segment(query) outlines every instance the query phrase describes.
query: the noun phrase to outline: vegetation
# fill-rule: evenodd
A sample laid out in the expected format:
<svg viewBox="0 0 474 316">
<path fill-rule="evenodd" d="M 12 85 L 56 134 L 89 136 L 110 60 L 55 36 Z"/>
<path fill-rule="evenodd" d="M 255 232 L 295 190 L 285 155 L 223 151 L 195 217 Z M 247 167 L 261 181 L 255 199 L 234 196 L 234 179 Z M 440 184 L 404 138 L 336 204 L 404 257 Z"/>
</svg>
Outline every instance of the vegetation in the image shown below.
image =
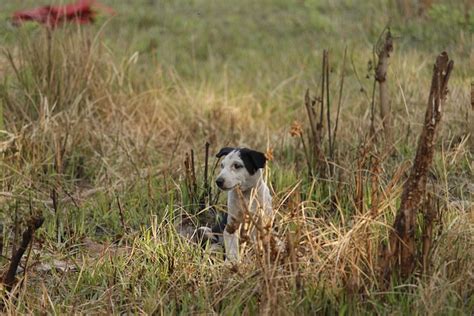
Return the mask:
<svg viewBox="0 0 474 316">
<path fill-rule="evenodd" d="M 401 15 L 395 1 L 295 1 L 282 0 L 266 1 L 111 1 L 102 1 L 117 10 L 116 17 L 100 17 L 95 25 L 70 25 L 51 30 L 32 23 L 16 29 L 5 23 L 1 26 L 2 52 L 0 59 L 0 211 L 1 245 L 0 270 L 7 273 L 13 255 L 20 248 L 23 232 L 31 238 L 11 288 L 2 277 L 3 313 L 52 313 L 277 314 L 470 314 L 474 309 L 473 125 L 469 83 L 474 76 L 472 61 L 474 8 L 469 1 L 438 1 L 410 18 Z M 265 170 L 277 214 L 273 237 L 285 246 L 271 255 L 254 247 L 246 247 L 241 266 L 225 266 L 220 252 L 203 249 L 188 237 L 187 230 L 214 223 L 216 211 L 225 211 L 225 198 L 213 187 L 214 153 L 225 145 L 250 147 L 266 152 L 271 161 Z M 435 59 L 443 49 L 455 61 L 429 173 L 427 190 L 415 226 L 416 267 L 409 278 L 393 277 L 388 285 L 381 276 L 380 255 L 390 236 L 423 123 Z M 387 144 L 378 112 L 375 72 L 377 56 L 388 25 L 393 39 L 384 88 L 391 108 L 391 142 Z M 307 107 L 314 107 L 317 120 L 322 99 L 326 107 L 321 127 L 313 138 Z M 4 19 L 15 10 L 37 5 L 37 1 L 0 3 Z M 32 235 L 31 219 L 44 217 L 41 227 Z M 423 249 L 428 224 L 432 226 L 429 249 Z M 206 165 L 206 142 L 211 156 Z M 205 164 L 212 179 L 206 181 Z M 322 155 L 314 154 L 317 143 Z"/>
</svg>

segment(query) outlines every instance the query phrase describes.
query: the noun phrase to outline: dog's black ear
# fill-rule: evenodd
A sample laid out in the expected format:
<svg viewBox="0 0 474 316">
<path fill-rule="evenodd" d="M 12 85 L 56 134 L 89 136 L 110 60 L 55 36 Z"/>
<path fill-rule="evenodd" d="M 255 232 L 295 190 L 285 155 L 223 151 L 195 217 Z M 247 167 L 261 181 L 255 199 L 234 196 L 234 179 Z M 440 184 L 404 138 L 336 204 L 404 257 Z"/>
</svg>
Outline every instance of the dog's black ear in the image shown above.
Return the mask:
<svg viewBox="0 0 474 316">
<path fill-rule="evenodd" d="M 267 160 L 265 155 L 264 153 L 252 150 L 249 153 L 251 157 L 256 168 L 257 169 L 264 168 Z"/>
<path fill-rule="evenodd" d="M 216 155 L 217 158 L 221 158 L 221 157 L 226 155 L 233 151 L 234 149 L 235 151 L 235 148 L 229 147 L 224 147 L 222 148 L 221 148 L 219 152 Z"/>
<path fill-rule="evenodd" d="M 250 174 L 254 174 L 258 169 L 263 168 L 265 167 L 266 161 L 267 160 L 264 153 L 249 149 L 245 148 L 240 150 L 241 155 L 241 159 L 242 159 L 246 168 Z"/>
</svg>

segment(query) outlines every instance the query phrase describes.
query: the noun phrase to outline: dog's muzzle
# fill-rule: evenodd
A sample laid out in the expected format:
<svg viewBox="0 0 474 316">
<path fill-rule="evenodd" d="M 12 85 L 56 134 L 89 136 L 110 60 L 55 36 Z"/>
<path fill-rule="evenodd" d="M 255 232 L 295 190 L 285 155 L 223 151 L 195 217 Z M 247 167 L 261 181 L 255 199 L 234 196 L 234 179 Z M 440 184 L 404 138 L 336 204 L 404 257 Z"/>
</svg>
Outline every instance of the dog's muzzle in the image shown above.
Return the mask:
<svg viewBox="0 0 474 316">
<path fill-rule="evenodd" d="M 216 180 L 216 184 L 220 189 L 224 189 L 224 185 L 225 181 L 223 178 L 217 178 Z"/>
</svg>

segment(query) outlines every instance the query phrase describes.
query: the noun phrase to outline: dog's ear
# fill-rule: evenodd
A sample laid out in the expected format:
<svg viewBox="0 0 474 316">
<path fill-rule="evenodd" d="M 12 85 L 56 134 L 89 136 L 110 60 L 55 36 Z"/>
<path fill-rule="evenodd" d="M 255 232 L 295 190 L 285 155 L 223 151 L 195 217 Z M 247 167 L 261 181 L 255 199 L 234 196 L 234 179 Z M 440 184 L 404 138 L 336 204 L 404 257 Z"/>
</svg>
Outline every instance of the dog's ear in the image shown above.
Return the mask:
<svg viewBox="0 0 474 316">
<path fill-rule="evenodd" d="M 235 151 L 235 148 L 229 147 L 224 147 L 222 148 L 221 148 L 219 152 L 216 155 L 217 158 L 221 158 L 221 157 L 226 155 L 233 151 L 234 149 Z"/>
<path fill-rule="evenodd" d="M 256 169 L 264 168 L 266 163 L 266 157 L 264 153 L 252 150 L 249 153 L 250 157 L 251 157 Z"/>
<path fill-rule="evenodd" d="M 265 167 L 266 161 L 267 160 L 264 153 L 249 149 L 245 148 L 240 150 L 241 155 L 241 159 L 242 159 L 246 168 L 250 174 L 254 174 L 258 169 L 263 168 Z"/>
</svg>

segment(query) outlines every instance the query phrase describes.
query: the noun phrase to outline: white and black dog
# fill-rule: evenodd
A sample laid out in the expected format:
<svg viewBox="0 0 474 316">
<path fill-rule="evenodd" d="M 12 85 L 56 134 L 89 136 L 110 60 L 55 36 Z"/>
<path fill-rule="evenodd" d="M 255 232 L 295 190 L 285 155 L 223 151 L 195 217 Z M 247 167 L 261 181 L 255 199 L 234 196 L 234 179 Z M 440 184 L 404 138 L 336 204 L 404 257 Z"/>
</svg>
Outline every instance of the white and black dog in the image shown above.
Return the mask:
<svg viewBox="0 0 474 316">
<path fill-rule="evenodd" d="M 272 203 L 272 199 L 270 191 L 263 178 L 262 170 L 265 166 L 266 162 L 266 158 L 263 153 L 246 148 L 238 148 L 224 147 L 216 155 L 217 158 L 225 157 L 221 162 L 221 170 L 216 180 L 217 186 L 222 190 L 228 192 L 227 202 L 228 210 L 223 222 L 213 228 L 213 233 L 223 232 L 226 261 L 235 262 L 239 262 L 239 246 L 240 230 L 246 210 L 248 210 L 251 216 L 259 215 L 259 221 L 266 226 L 270 226 L 273 218 Z M 255 239 L 255 230 L 249 234 Z"/>
</svg>

